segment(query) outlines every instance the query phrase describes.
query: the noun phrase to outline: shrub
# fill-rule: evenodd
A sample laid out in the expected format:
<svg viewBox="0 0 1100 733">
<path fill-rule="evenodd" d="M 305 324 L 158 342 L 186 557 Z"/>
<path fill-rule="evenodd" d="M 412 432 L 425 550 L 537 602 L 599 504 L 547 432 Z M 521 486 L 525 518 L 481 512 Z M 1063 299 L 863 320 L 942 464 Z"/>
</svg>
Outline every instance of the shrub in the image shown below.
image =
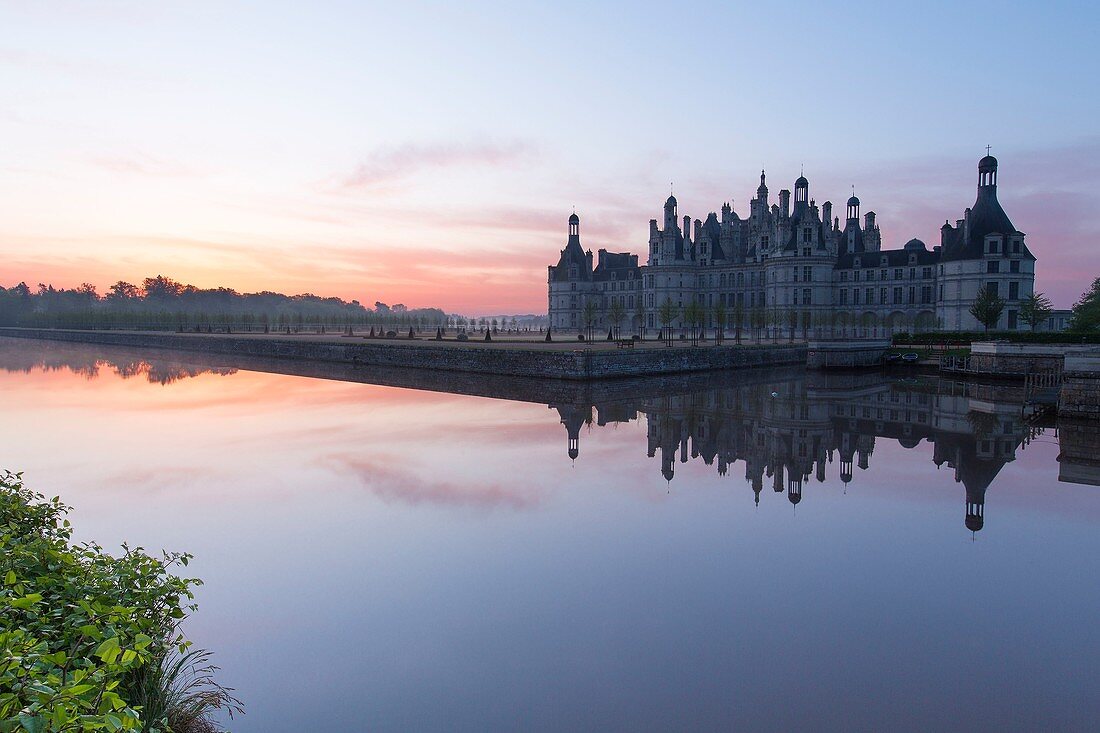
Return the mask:
<svg viewBox="0 0 1100 733">
<path fill-rule="evenodd" d="M 66 506 L 56 497 L 48 501 L 25 488 L 20 474 L 2 473 L 0 481 L 0 613 L 0 731 L 149 731 L 182 733 L 213 729 L 207 717 L 216 707 L 239 712 L 239 705 L 227 691 L 208 680 L 206 687 L 223 693 L 200 711 L 201 725 L 170 727 L 177 710 L 167 705 L 152 717 L 143 709 L 156 699 L 170 699 L 171 684 L 142 689 L 143 683 L 171 672 L 173 656 L 187 656 L 192 671 L 201 672 L 205 659 L 197 659 L 177 625 L 195 607 L 191 589 L 202 581 L 173 575 L 173 568 L 187 565 L 190 555 L 165 552 L 158 558 L 124 545 L 122 556 L 111 556 L 95 543 L 73 544 Z"/>
<path fill-rule="evenodd" d="M 1066 331 L 1058 332 L 989 331 L 991 332 L 926 332 L 917 334 L 897 333 L 892 336 L 892 344 L 946 344 L 967 345 L 975 341 L 1002 341 L 1014 343 L 1051 344 L 1100 344 L 1100 333 L 1087 333 Z"/>
</svg>

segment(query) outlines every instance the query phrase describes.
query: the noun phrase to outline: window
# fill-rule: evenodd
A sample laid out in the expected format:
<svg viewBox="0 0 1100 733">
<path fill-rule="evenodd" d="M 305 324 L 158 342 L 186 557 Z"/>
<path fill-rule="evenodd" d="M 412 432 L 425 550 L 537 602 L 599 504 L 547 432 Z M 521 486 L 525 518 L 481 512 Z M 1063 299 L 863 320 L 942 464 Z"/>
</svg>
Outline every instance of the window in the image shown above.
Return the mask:
<svg viewBox="0 0 1100 733">
<path fill-rule="evenodd" d="M 848 279 L 848 272 L 846 271 L 841 271 L 840 276 L 841 283 L 842 282 L 846 282 Z"/>
<path fill-rule="evenodd" d="M 924 267 L 922 270 L 922 279 L 930 279 L 932 276 L 932 267 Z"/>
<path fill-rule="evenodd" d="M 888 290 L 887 288 L 880 288 L 880 299 L 879 304 L 887 304 Z"/>
<path fill-rule="evenodd" d="M 812 282 L 812 268 L 808 266 L 803 266 L 803 282 Z"/>
<path fill-rule="evenodd" d="M 986 285 L 987 290 L 991 295 L 995 296 L 999 295 L 997 282 L 988 282 Z"/>
<path fill-rule="evenodd" d="M 926 304 L 931 303 L 932 295 L 932 288 L 929 286 L 923 286 L 921 289 L 921 303 Z"/>
<path fill-rule="evenodd" d="M 990 240 L 988 247 L 988 252 L 991 254 L 995 254 L 999 253 L 1000 249 L 1000 245 L 999 241 L 995 240 Z"/>
<path fill-rule="evenodd" d="M 847 294 L 848 294 L 846 289 L 841 289 L 839 293 L 840 305 L 847 305 Z"/>
<path fill-rule="evenodd" d="M 810 305 L 812 300 L 811 289 L 803 289 L 802 294 L 803 292 L 803 305 Z"/>
<path fill-rule="evenodd" d="M 1020 273 L 1020 260 L 1010 260 L 1010 272 L 1015 273 Z"/>
<path fill-rule="evenodd" d="M 1010 310 L 1007 315 L 1008 317 L 1008 327 L 1011 331 L 1018 327 L 1018 313 L 1014 310 Z"/>
<path fill-rule="evenodd" d="M 915 268 L 911 267 L 910 269 L 909 267 L 909 279 L 911 280 L 915 279 L 916 275 L 915 274 Z"/>
<path fill-rule="evenodd" d="M 1021 250 L 1021 243 L 1018 241 L 1012 241 L 1012 254 L 1019 254 Z"/>
<path fill-rule="evenodd" d="M 807 243 L 812 241 L 812 228 L 807 227 L 803 229 L 803 237 L 802 241 Z"/>
<path fill-rule="evenodd" d="M 1000 262 L 996 260 L 987 261 L 987 273 L 999 273 L 999 268 Z"/>
<path fill-rule="evenodd" d="M 798 282 L 798 275 L 799 277 L 798 268 L 796 267 L 792 269 L 792 277 L 794 282 Z"/>
<path fill-rule="evenodd" d="M 1009 283 L 1009 300 L 1014 300 L 1018 299 L 1019 295 L 1019 283 L 1014 281 Z"/>
<path fill-rule="evenodd" d="M 896 268 L 894 271 L 894 279 L 899 280 L 903 279 L 904 273 L 902 268 Z"/>
<path fill-rule="evenodd" d="M 908 295 L 907 304 L 915 304 L 915 295 L 916 289 L 912 286 L 908 288 Z"/>
<path fill-rule="evenodd" d="M 882 269 L 880 272 L 880 280 L 886 280 L 888 276 L 888 273 L 886 269 Z"/>
<path fill-rule="evenodd" d="M 867 305 L 873 304 L 874 300 L 874 288 L 865 288 L 865 301 Z"/>
<path fill-rule="evenodd" d="M 571 291 L 576 291 L 576 283 L 571 283 Z"/>
<path fill-rule="evenodd" d="M 901 304 L 902 300 L 902 287 L 893 287 L 893 304 Z"/>
</svg>

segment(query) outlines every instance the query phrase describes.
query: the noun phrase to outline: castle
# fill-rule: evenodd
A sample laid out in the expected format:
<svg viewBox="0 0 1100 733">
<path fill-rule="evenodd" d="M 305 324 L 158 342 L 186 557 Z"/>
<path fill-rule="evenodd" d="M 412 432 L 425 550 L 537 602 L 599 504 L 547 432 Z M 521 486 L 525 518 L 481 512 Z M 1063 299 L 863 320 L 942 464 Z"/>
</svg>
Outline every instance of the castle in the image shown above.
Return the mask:
<svg viewBox="0 0 1100 733">
<path fill-rule="evenodd" d="M 662 227 L 656 219 L 650 220 L 648 262 L 640 265 L 638 255 L 598 250 L 596 262 L 581 246 L 578 215 L 569 216 L 568 239 L 557 264 L 548 268 L 548 309 L 551 330 L 562 331 L 626 326 L 634 334 L 664 328 L 679 332 L 691 325 L 776 335 L 801 333 L 805 337 L 872 337 L 903 331 L 983 329 L 969 309 L 984 286 L 1007 303 L 994 329 L 1023 329 L 1019 314 L 1020 302 L 1033 293 L 1035 258 L 997 200 L 997 159 L 990 155 L 979 160 L 977 199 L 960 220 L 942 225 L 940 243 L 932 248 L 914 238 L 899 249 L 883 249 L 874 211 L 860 215 L 861 202 L 855 195 L 848 199 L 843 224 L 828 200 L 819 207 L 809 195 L 809 181 L 802 175 L 795 181 L 793 207 L 790 190 L 780 190 L 777 204 L 770 202 L 764 171 L 746 219 L 739 216 L 729 202 L 703 219 L 678 218 L 676 197 L 670 196 L 664 206 Z"/>
</svg>

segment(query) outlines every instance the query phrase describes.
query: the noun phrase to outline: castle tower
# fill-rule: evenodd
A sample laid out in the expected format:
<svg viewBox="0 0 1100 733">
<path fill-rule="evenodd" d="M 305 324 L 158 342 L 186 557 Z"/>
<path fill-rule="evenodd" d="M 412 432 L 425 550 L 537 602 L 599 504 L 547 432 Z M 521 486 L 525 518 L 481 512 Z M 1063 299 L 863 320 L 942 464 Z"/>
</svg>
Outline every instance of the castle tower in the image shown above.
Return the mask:
<svg viewBox="0 0 1100 733">
<path fill-rule="evenodd" d="M 664 207 L 664 230 L 666 233 L 673 232 L 677 226 L 677 201 L 674 196 L 670 195 L 666 201 Z"/>
<path fill-rule="evenodd" d="M 794 201 L 794 208 L 795 216 L 798 216 L 807 208 L 809 200 L 808 195 L 808 181 L 804 176 L 800 176 L 795 182 Z"/>
</svg>

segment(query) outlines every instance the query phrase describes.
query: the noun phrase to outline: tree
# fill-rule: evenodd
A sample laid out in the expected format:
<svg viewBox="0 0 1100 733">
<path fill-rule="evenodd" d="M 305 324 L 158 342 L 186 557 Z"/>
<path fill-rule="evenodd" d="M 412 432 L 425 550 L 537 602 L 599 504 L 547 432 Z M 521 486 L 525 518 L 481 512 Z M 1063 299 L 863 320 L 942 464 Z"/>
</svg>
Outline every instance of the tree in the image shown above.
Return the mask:
<svg viewBox="0 0 1100 733">
<path fill-rule="evenodd" d="M 727 318 L 727 310 L 722 300 L 722 296 L 720 293 L 717 301 L 711 308 L 711 313 L 715 324 L 716 332 L 716 343 L 721 344 L 723 339 Z"/>
<path fill-rule="evenodd" d="M 625 309 L 616 297 L 612 297 L 611 303 L 608 310 L 609 319 L 614 327 L 615 331 L 615 337 L 619 339 L 620 333 L 620 326 L 622 321 L 626 315 Z"/>
<path fill-rule="evenodd" d="M 986 331 L 995 326 L 1005 307 L 1005 301 L 987 287 L 983 286 L 979 290 L 976 298 L 968 310 L 979 323 L 983 325 Z"/>
<path fill-rule="evenodd" d="M 658 310 L 658 316 L 661 323 L 666 341 L 671 344 L 672 340 L 671 331 L 671 325 L 679 314 L 679 307 L 670 300 L 667 297 Z"/>
<path fill-rule="evenodd" d="M 1029 326 L 1032 331 L 1050 315 L 1053 311 L 1053 305 L 1043 292 L 1034 293 L 1023 300 L 1020 307 L 1019 316 L 1021 320 Z"/>
<path fill-rule="evenodd" d="M 636 299 L 636 305 L 634 311 L 634 317 L 637 318 L 639 326 L 639 336 L 644 339 L 646 324 L 646 310 L 644 304 L 644 295 L 638 295 Z"/>
<path fill-rule="evenodd" d="M 799 318 L 797 310 L 790 308 L 785 310 L 785 319 L 788 330 L 788 340 L 793 342 L 795 330 L 798 324 Z"/>
<path fill-rule="evenodd" d="M 696 345 L 698 334 L 698 327 L 705 315 L 700 304 L 693 298 L 683 310 L 683 318 L 689 325 L 691 329 L 691 341 L 692 345 Z"/>
<path fill-rule="evenodd" d="M 741 344 L 741 333 L 745 316 L 743 302 L 739 296 L 734 307 L 732 318 L 734 322 L 736 343 Z"/>
<path fill-rule="evenodd" d="M 599 307 L 594 298 L 590 297 L 585 299 L 582 311 L 582 316 L 585 328 L 585 336 L 588 341 L 592 341 L 592 330 Z"/>
<path fill-rule="evenodd" d="M 1100 276 L 1092 282 L 1090 287 L 1073 306 L 1073 312 L 1069 327 L 1072 331 L 1094 331 L 1100 328 Z"/>
</svg>

